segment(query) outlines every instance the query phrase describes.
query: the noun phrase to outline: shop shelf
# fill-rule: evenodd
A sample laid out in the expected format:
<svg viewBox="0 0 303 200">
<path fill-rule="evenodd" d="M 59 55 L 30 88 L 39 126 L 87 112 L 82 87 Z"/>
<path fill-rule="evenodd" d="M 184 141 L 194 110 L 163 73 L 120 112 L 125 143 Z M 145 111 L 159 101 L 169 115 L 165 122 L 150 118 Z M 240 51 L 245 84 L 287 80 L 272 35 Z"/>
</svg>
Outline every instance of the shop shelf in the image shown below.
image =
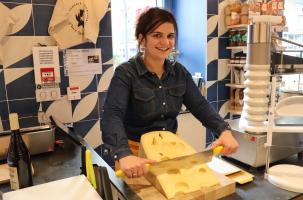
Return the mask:
<svg viewBox="0 0 303 200">
<path fill-rule="evenodd" d="M 233 88 L 245 88 L 245 85 L 241 84 L 236 84 L 229 83 L 225 84 L 225 86 Z"/>
<path fill-rule="evenodd" d="M 237 50 L 241 50 L 246 51 L 247 47 L 248 46 L 230 46 L 226 47 L 226 49 Z"/>
<path fill-rule="evenodd" d="M 234 64 L 230 63 L 228 64 L 227 65 L 227 66 L 232 67 L 243 67 L 247 64 Z"/>
<path fill-rule="evenodd" d="M 227 111 L 234 115 L 241 115 L 242 111 L 230 109 Z"/>
<path fill-rule="evenodd" d="M 248 24 L 239 24 L 235 25 L 231 25 L 226 27 L 229 29 L 242 29 L 240 28 L 244 29 L 242 28 L 247 28 Z"/>
</svg>

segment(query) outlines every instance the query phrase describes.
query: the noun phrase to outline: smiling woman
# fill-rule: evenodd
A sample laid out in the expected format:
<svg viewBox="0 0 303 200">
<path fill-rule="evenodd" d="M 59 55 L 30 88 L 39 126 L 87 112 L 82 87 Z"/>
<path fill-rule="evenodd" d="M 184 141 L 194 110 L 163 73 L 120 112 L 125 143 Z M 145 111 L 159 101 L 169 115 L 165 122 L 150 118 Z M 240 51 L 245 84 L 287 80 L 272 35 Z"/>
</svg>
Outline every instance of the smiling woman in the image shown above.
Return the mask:
<svg viewBox="0 0 303 200">
<path fill-rule="evenodd" d="M 146 172 L 145 165 L 155 161 L 139 157 L 136 153 L 138 149 L 141 136 L 152 131 L 169 131 L 176 134 L 177 126 L 177 117 L 181 109 L 183 103 L 195 117 L 204 125 L 221 136 L 213 144 L 213 148 L 221 145 L 225 147 L 221 154 L 227 155 L 236 151 L 238 144 L 233 137 L 228 124 L 213 109 L 207 101 L 201 94 L 198 88 L 194 82 L 191 75 L 183 65 L 177 61 L 171 61 L 168 59 L 169 55 L 173 50 L 175 45 L 175 40 L 178 30 L 175 18 L 171 12 L 157 7 L 152 7 L 142 12 L 139 17 L 136 25 L 135 34 L 140 49 L 144 49 L 126 62 L 121 63 L 116 69 L 108 90 L 107 97 L 104 105 L 104 109 L 102 121 L 102 138 L 105 145 L 109 148 L 115 159 L 119 162 L 121 169 L 129 178 L 140 177 Z"/>
</svg>

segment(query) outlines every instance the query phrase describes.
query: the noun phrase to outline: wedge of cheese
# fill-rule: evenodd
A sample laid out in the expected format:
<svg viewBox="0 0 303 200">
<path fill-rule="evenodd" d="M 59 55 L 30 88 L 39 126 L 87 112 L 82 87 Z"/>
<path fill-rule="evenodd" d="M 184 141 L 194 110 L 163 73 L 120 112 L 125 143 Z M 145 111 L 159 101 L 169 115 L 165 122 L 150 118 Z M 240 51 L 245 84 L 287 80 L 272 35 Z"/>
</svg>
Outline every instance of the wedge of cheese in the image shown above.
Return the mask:
<svg viewBox="0 0 303 200">
<path fill-rule="evenodd" d="M 200 164 L 197 162 L 191 162 L 190 166 L 185 169 L 181 169 L 177 166 L 165 166 L 165 168 L 158 171 L 150 169 L 145 176 L 160 192 L 168 198 L 172 198 L 179 194 L 184 194 L 196 191 L 202 189 L 206 187 L 210 187 L 220 184 L 212 170 L 208 168 L 207 164 Z M 141 137 L 140 152 L 140 156 L 159 161 L 161 161 L 178 157 L 193 154 L 197 152 L 187 143 L 174 134 L 170 132 L 166 131 L 156 131 L 145 134 Z"/>
<path fill-rule="evenodd" d="M 192 154 L 196 153 L 195 149 L 188 144 L 188 143 L 181 139 L 179 137 L 172 133 L 167 131 L 153 131 L 155 132 L 150 132 L 145 134 L 141 137 L 140 150 L 140 156 L 148 158 L 153 160 L 160 161 L 167 160 L 169 159 Z"/>
</svg>

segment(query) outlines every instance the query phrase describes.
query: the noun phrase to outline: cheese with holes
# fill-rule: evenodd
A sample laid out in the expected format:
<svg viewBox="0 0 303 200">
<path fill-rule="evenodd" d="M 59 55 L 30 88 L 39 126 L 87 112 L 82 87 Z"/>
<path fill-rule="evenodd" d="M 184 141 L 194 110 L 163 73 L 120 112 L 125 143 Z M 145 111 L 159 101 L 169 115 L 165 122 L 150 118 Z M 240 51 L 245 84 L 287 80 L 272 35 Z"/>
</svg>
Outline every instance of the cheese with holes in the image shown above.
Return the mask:
<svg viewBox="0 0 303 200">
<path fill-rule="evenodd" d="M 145 176 L 158 190 L 168 198 L 172 198 L 179 194 L 184 194 L 192 192 L 214 186 L 220 184 L 212 170 L 208 168 L 207 164 L 202 164 L 192 161 L 186 169 L 179 168 L 178 166 L 165 166 L 165 168 L 160 170 L 159 169 L 155 170 L 151 168 Z M 187 143 L 174 134 L 170 132 L 166 131 L 155 131 L 148 133 L 144 134 L 141 138 L 140 151 L 140 156 L 148 158 L 157 161 L 161 161 L 178 157 L 182 156 L 189 155 L 196 153 L 196 151 Z"/>
<path fill-rule="evenodd" d="M 188 155 L 196 153 L 195 149 L 192 147 L 186 142 L 174 134 L 170 132 L 166 131 L 153 131 L 155 132 L 151 132 L 144 134 L 141 138 L 141 153 L 144 153 L 141 156 L 154 160 L 159 161 L 161 161 L 181 156 Z"/>
</svg>

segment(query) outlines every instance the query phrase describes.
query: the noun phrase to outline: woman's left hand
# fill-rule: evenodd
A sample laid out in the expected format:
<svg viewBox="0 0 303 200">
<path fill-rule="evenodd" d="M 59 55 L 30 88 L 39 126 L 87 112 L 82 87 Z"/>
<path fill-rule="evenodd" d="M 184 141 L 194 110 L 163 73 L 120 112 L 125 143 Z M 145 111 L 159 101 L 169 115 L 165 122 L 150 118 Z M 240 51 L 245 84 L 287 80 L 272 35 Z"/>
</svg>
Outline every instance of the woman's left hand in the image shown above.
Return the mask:
<svg viewBox="0 0 303 200">
<path fill-rule="evenodd" d="M 235 139 L 232 134 L 230 130 L 226 130 L 222 132 L 220 136 L 216 141 L 212 143 L 212 149 L 213 149 L 218 146 L 223 146 L 223 149 L 221 153 L 222 155 L 226 155 L 231 154 L 236 152 L 239 146 L 238 142 Z"/>
</svg>

